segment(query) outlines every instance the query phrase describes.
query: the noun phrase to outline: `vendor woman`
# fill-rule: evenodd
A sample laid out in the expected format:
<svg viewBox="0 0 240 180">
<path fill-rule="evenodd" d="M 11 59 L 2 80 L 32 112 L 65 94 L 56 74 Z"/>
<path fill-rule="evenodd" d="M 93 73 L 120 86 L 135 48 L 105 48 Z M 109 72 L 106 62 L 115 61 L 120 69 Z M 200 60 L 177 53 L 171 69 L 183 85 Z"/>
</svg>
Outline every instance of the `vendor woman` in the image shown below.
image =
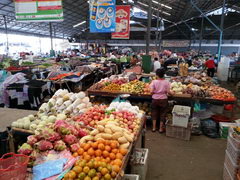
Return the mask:
<svg viewBox="0 0 240 180">
<path fill-rule="evenodd" d="M 158 119 L 160 120 L 159 133 L 163 133 L 164 131 L 164 127 L 166 114 L 168 109 L 168 94 L 170 94 L 170 82 L 164 79 L 165 72 L 166 71 L 162 68 L 156 70 L 157 79 L 152 81 L 151 85 L 150 86 L 152 94 L 152 117 L 153 123 L 152 132 L 155 132 L 156 130 L 156 123 Z"/>
</svg>

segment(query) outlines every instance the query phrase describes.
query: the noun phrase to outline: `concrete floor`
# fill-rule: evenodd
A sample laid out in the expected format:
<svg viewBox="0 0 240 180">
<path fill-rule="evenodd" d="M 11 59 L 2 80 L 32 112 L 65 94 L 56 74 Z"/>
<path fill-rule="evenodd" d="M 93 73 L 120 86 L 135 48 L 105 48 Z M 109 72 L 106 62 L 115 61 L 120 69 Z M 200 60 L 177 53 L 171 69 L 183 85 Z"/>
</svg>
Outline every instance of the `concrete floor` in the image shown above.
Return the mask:
<svg viewBox="0 0 240 180">
<path fill-rule="evenodd" d="M 191 140 L 187 141 L 179 140 L 174 138 L 170 138 L 156 132 L 147 131 L 146 138 L 146 148 L 150 150 L 148 165 L 148 171 L 146 180 L 208 180 L 218 180 L 222 179 L 223 166 L 226 146 L 226 140 L 220 139 L 211 139 L 203 135 L 201 136 L 192 136 Z"/>
</svg>

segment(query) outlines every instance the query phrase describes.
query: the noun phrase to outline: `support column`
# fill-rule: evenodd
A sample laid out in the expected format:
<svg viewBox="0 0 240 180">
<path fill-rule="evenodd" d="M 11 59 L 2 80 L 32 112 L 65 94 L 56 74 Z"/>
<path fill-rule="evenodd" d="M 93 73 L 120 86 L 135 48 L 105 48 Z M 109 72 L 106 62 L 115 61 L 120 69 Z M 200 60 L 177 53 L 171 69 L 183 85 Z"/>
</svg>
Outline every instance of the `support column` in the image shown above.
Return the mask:
<svg viewBox="0 0 240 180">
<path fill-rule="evenodd" d="M 159 20 L 160 12 L 159 14 L 160 8 L 160 3 L 158 4 L 157 17 L 157 22 L 156 27 L 157 31 L 155 33 L 156 38 L 155 39 L 155 47 L 157 51 L 158 42 L 159 34 L 159 24 L 160 26 Z"/>
<path fill-rule="evenodd" d="M 52 30 L 52 23 L 50 21 L 49 26 L 50 37 L 51 43 L 51 50 L 53 50 L 53 43 Z"/>
<path fill-rule="evenodd" d="M 51 44 L 50 57 L 54 57 L 55 56 L 55 52 L 53 48 L 53 31 L 52 24 L 50 21 L 49 25 L 50 37 Z"/>
<path fill-rule="evenodd" d="M 204 18 L 202 15 L 201 24 L 201 28 L 199 40 L 199 48 L 198 55 L 200 53 L 202 46 L 203 32 Z"/>
<path fill-rule="evenodd" d="M 221 28 L 218 44 L 218 62 L 220 62 L 221 57 L 221 53 L 222 47 L 221 48 L 222 43 L 223 35 L 224 28 L 223 30 L 224 25 L 224 21 L 225 13 L 226 0 L 223 0 L 222 12 L 221 19 L 220 30 Z"/>
<path fill-rule="evenodd" d="M 146 44 L 146 54 L 149 55 L 150 46 L 151 32 L 151 28 L 152 14 L 152 0 L 149 1 L 148 14 L 148 24 L 147 29 Z"/>
<path fill-rule="evenodd" d="M 8 37 L 8 33 L 7 20 L 5 15 L 3 15 L 5 28 L 6 42 L 6 53 L 7 57 L 9 53 L 9 44 Z"/>
</svg>

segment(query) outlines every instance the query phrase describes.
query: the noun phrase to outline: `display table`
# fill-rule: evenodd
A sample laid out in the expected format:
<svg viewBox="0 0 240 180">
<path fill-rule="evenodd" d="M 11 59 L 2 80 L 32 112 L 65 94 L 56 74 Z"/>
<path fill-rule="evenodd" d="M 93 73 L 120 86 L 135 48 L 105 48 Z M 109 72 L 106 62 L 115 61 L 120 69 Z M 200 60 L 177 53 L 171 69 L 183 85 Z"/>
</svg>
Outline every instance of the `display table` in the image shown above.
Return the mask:
<svg viewBox="0 0 240 180">
<path fill-rule="evenodd" d="M 28 115 L 32 114 L 36 114 L 37 111 L 27 110 L 14 109 L 6 108 L 0 108 L 0 156 L 3 154 L 7 153 L 9 151 L 13 152 L 14 150 L 14 145 L 13 140 L 11 137 L 13 136 L 9 136 L 10 131 L 9 131 L 6 129 L 12 125 L 10 124 L 20 118 L 22 118 Z M 9 144 L 10 146 L 10 147 L 8 146 Z"/>
</svg>

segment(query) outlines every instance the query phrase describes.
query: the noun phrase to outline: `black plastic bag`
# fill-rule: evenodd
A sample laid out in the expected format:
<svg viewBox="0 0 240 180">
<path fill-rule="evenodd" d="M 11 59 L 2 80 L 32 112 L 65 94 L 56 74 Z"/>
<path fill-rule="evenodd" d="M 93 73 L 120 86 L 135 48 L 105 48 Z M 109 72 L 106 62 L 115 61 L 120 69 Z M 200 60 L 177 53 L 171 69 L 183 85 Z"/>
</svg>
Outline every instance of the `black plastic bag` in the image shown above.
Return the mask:
<svg viewBox="0 0 240 180">
<path fill-rule="evenodd" d="M 213 138 L 219 138 L 219 130 L 218 126 L 219 127 L 218 123 L 217 123 L 214 121 L 210 119 L 206 119 L 208 120 L 203 120 L 201 121 L 201 125 L 202 133 L 208 137 Z"/>
</svg>

